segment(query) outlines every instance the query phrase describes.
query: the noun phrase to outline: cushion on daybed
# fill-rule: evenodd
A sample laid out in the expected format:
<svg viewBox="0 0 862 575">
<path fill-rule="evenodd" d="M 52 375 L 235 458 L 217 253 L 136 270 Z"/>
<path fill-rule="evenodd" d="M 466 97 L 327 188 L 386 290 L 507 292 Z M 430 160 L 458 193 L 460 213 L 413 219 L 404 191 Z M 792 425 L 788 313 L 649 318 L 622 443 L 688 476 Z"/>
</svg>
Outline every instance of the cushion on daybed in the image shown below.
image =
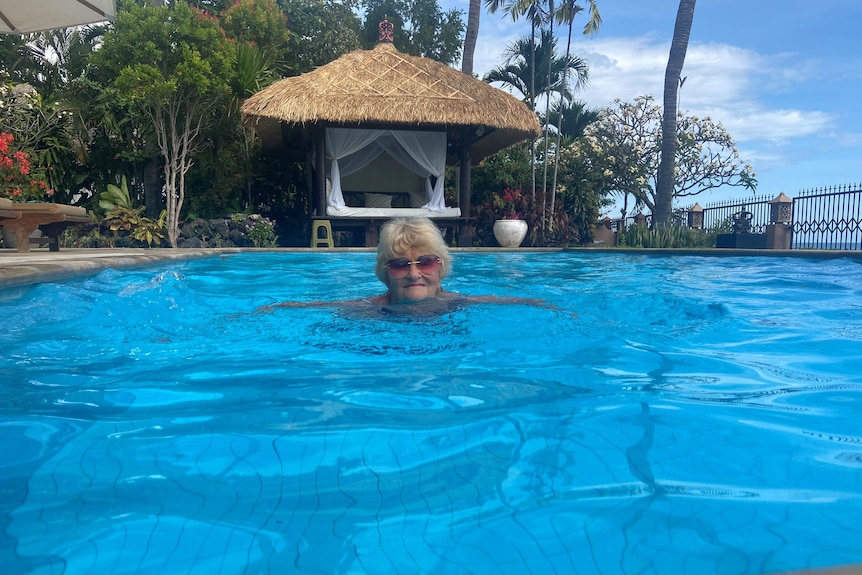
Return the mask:
<svg viewBox="0 0 862 575">
<path fill-rule="evenodd" d="M 368 193 L 364 193 L 365 204 L 364 208 L 391 208 L 392 200 L 392 195 L 388 194 Z"/>
<path fill-rule="evenodd" d="M 359 208 L 347 206 L 341 209 L 337 209 L 331 206 L 326 206 L 326 215 L 335 217 L 378 218 L 411 217 L 423 216 L 430 218 L 456 218 L 461 216 L 461 210 L 457 207 L 449 207 L 442 211 L 435 211 L 419 208 Z"/>
</svg>

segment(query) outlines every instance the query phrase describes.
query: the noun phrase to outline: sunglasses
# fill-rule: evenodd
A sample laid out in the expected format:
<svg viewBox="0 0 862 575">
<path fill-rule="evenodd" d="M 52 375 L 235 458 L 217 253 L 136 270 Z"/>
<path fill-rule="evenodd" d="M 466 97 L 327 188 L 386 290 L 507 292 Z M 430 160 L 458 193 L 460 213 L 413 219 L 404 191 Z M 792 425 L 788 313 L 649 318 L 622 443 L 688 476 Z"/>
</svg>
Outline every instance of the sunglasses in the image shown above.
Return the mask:
<svg viewBox="0 0 862 575">
<path fill-rule="evenodd" d="M 435 255 L 422 255 L 416 261 L 411 261 L 407 258 L 396 258 L 388 261 L 385 266 L 390 276 L 395 279 L 398 279 L 406 276 L 409 270 L 410 264 L 415 264 L 420 273 L 429 274 L 436 272 L 441 267 L 441 261 L 439 257 Z"/>
</svg>

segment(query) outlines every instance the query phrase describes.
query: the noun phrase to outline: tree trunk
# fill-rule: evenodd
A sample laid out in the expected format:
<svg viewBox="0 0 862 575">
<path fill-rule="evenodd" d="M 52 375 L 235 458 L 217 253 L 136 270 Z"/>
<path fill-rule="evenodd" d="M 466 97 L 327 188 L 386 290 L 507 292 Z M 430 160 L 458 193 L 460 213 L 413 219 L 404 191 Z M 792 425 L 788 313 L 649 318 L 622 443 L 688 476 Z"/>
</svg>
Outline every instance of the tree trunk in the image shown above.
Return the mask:
<svg viewBox="0 0 862 575">
<path fill-rule="evenodd" d="M 536 49 L 535 40 L 536 30 L 535 19 L 531 17 L 531 29 L 530 52 L 531 61 L 530 64 L 531 68 L 530 77 L 530 107 L 535 114 L 536 104 L 536 91 L 535 86 L 536 64 Z M 535 201 L 536 193 L 536 141 L 534 138 L 531 142 L 531 198 Z"/>
<path fill-rule="evenodd" d="M 552 65 L 554 57 L 553 42 L 555 11 L 554 0 L 549 0 L 549 22 L 550 32 L 549 36 L 552 43 L 548 51 L 548 71 L 546 99 L 545 108 L 546 112 L 546 121 L 544 127 L 544 145 L 542 192 L 542 213 L 541 226 L 543 234 L 548 228 L 548 218 L 546 210 L 547 206 L 548 182 L 548 162 L 550 133 L 547 118 L 551 108 L 550 103 L 550 94 L 552 82 Z"/>
<path fill-rule="evenodd" d="M 670 222 L 674 190 L 675 170 L 675 157 L 677 146 L 676 128 L 677 124 L 677 102 L 679 81 L 684 63 L 694 14 L 696 0 L 680 0 L 664 82 L 664 104 L 663 108 L 661 156 L 656 187 L 656 204 L 653 216 L 653 225 L 658 228 L 664 227 Z"/>
<path fill-rule="evenodd" d="M 466 74 L 472 76 L 473 70 L 474 54 L 478 36 L 481 7 L 481 0 L 470 0 L 469 5 L 468 19 L 466 29 L 463 50 L 461 71 Z"/>
<path fill-rule="evenodd" d="M 555 210 L 555 202 L 561 140 L 561 132 L 563 124 L 563 99 L 568 87 L 568 79 L 569 71 L 568 64 L 570 56 L 571 40 L 573 24 L 573 14 L 568 23 L 567 45 L 565 59 L 567 65 L 565 69 L 562 81 L 559 116 L 558 118 L 554 162 L 554 166 L 551 189 L 551 205 L 550 209 L 551 217 L 551 222 L 553 225 Z"/>
</svg>

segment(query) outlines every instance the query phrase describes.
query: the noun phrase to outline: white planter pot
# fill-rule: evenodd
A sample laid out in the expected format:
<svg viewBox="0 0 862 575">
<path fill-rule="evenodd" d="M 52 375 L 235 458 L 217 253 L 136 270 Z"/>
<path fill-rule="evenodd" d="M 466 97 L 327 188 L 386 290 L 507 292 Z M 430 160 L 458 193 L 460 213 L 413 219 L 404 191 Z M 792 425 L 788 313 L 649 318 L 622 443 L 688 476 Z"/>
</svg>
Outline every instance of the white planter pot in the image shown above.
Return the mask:
<svg viewBox="0 0 862 575">
<path fill-rule="evenodd" d="M 493 226 L 493 231 L 494 235 L 501 247 L 519 247 L 526 236 L 528 229 L 527 223 L 523 220 L 497 220 Z"/>
</svg>

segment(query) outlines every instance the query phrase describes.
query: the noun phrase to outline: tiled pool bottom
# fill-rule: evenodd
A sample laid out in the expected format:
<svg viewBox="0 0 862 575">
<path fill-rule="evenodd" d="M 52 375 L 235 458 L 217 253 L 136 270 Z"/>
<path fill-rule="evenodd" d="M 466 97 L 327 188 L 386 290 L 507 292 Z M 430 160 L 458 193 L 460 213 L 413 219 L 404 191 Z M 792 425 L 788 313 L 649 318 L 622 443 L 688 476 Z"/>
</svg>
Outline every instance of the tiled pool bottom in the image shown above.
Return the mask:
<svg viewBox="0 0 862 575">
<path fill-rule="evenodd" d="M 29 479 L 6 533 L 18 540 L 17 556 L 44 573 L 356 573 L 753 573 L 797 566 L 859 560 L 858 515 L 846 512 L 859 496 L 847 492 L 802 487 L 830 484 L 824 470 L 805 470 L 788 462 L 802 453 L 763 441 L 763 457 L 743 455 L 752 438 L 748 430 L 712 424 L 703 428 L 663 401 L 609 404 L 584 393 L 538 388 L 512 378 L 504 399 L 498 388 L 478 379 L 446 390 L 430 381 L 406 395 L 388 386 L 376 390 L 343 389 L 315 398 L 310 387 L 281 390 L 278 384 L 250 393 L 234 388 L 223 398 L 141 389 L 111 394 L 83 393 L 75 398 L 96 408 L 123 407 L 139 414 L 133 421 L 92 423 L 48 422 L 26 428 L 7 425 L 13 453 L 54 453 Z M 193 414 L 195 402 L 221 403 L 280 404 L 279 411 L 163 418 L 156 413 L 184 403 Z M 338 421 L 346 405 L 370 406 L 379 419 L 360 426 Z M 480 403 L 496 403 L 498 413 L 467 424 L 457 423 Z M 380 417 L 389 409 L 422 421 L 393 430 L 397 417 Z M 529 415 L 516 410 L 524 400 L 539 410 Z M 749 475 L 759 469 L 764 475 L 758 482 Z M 47 548 L 58 554 L 53 559 L 43 556 Z"/>
<path fill-rule="evenodd" d="M 48 285 L 4 310 L 30 319 L 18 334 L 0 333 L 2 546 L 12 573 L 759 573 L 860 562 L 860 342 L 859 271 L 798 264 L 790 276 L 731 262 L 602 262 L 582 256 L 532 261 L 459 257 L 451 288 L 470 293 L 545 289 L 568 314 L 534 308 L 476 306 L 433 318 L 362 319 L 330 310 L 287 310 L 265 315 L 249 313 L 262 303 L 307 297 L 324 278 L 336 277 L 362 294 L 376 288 L 361 278 L 368 262 L 355 255 L 324 260 L 288 259 L 197 262 L 163 272 L 113 273 L 61 287 Z M 560 280 L 542 288 L 536 268 Z M 778 310 L 773 306 L 778 291 L 791 297 Z M 237 287 L 240 272 L 251 276 Z"/>
</svg>

